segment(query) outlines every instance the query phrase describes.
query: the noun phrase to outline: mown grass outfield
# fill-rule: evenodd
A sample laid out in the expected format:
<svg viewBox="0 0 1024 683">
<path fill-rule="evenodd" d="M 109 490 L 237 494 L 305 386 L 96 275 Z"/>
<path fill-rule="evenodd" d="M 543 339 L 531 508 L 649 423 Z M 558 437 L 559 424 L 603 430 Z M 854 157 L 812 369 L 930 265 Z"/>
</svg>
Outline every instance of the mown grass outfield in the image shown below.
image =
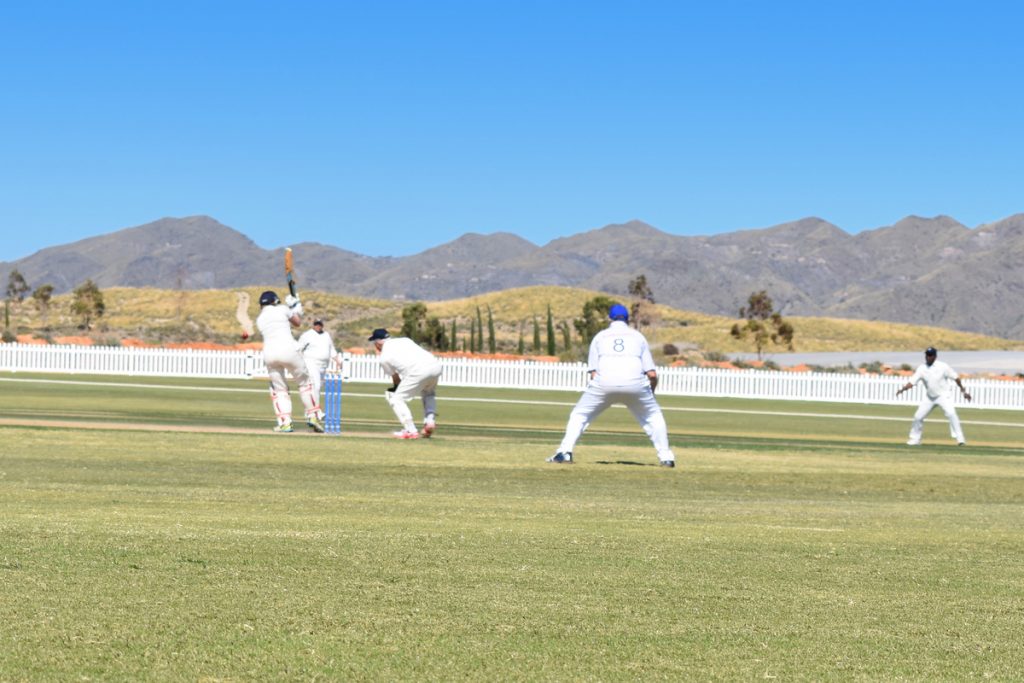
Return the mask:
<svg viewBox="0 0 1024 683">
<path fill-rule="evenodd" d="M 662 397 L 680 467 L 658 469 L 653 451 L 625 410 L 611 410 L 587 433 L 572 467 L 544 464 L 556 446 L 574 393 L 442 389 L 438 437 L 409 443 L 382 438 L 395 427 L 379 386 L 348 386 L 344 436 L 274 435 L 268 399 L 260 382 L 43 376 L 0 374 L 0 680 L 672 680 L 797 679 L 1020 680 L 1024 662 L 1020 644 L 1024 610 L 1024 412 L 961 410 L 970 446 L 954 448 L 942 419 L 929 422 L 924 448 L 903 447 L 913 408 Z"/>
</svg>

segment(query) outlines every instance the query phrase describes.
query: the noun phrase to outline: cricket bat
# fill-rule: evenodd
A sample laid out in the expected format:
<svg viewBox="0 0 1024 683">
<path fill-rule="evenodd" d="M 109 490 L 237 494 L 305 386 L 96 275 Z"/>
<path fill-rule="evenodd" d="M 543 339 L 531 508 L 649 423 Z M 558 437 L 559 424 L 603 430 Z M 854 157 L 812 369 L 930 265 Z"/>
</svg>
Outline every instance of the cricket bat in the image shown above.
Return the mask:
<svg viewBox="0 0 1024 683">
<path fill-rule="evenodd" d="M 294 273 L 293 253 L 291 248 L 286 248 L 284 256 L 285 273 L 290 293 L 292 297 L 298 298 Z"/>
</svg>

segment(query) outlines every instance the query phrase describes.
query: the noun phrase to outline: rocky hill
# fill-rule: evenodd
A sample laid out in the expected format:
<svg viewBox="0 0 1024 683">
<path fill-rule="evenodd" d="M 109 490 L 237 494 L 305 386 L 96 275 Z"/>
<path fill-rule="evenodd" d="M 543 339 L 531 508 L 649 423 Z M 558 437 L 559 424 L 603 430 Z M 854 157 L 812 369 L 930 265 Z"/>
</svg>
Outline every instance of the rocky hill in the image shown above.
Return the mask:
<svg viewBox="0 0 1024 683">
<path fill-rule="evenodd" d="M 826 316 L 923 324 L 1024 340 L 1024 312 L 1020 305 L 1024 289 L 1024 213 L 972 229 L 948 217 L 908 217 L 895 224 L 853 235 L 816 217 L 763 229 L 694 237 L 672 235 L 639 221 L 611 225 L 538 246 L 509 233 L 470 234 L 410 257 L 368 257 L 330 245 L 307 243 L 293 245 L 300 286 L 323 291 L 375 298 L 437 301 L 532 285 L 571 286 L 623 295 L 631 278 L 644 273 L 659 302 L 685 309 L 732 317 L 752 291 L 767 289 L 785 315 Z M 182 290 L 243 287 L 282 280 L 282 249 L 264 250 L 239 232 L 203 215 L 180 219 L 166 218 L 149 224 L 46 249 L 18 261 L 0 264 L 0 278 L 16 267 L 32 286 L 50 282 L 59 294 L 90 278 L 102 286 L 147 286 Z"/>
</svg>

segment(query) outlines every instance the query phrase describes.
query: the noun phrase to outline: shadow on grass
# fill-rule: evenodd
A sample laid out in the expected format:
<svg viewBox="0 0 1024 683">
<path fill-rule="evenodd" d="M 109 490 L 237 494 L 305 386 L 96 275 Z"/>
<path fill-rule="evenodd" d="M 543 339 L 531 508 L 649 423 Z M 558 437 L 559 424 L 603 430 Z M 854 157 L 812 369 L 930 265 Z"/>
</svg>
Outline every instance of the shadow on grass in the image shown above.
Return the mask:
<svg viewBox="0 0 1024 683">
<path fill-rule="evenodd" d="M 641 466 L 653 466 L 652 463 L 632 461 L 630 460 L 599 460 L 595 461 L 595 464 L 604 465 L 618 465 Z"/>
</svg>

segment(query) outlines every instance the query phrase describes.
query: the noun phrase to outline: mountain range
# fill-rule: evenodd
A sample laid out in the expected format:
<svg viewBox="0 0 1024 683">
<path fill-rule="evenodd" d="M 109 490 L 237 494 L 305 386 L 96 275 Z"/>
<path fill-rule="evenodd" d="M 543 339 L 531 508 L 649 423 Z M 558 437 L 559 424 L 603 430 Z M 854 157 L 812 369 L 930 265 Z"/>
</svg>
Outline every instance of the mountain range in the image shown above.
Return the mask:
<svg viewBox="0 0 1024 683">
<path fill-rule="evenodd" d="M 892 225 L 851 235 L 821 218 L 808 218 L 771 227 L 705 236 L 674 236 L 638 220 L 616 224 L 537 245 L 510 233 L 471 234 L 408 257 L 369 257 L 324 243 L 292 244 L 300 287 L 359 296 L 430 301 L 456 298 L 528 285 L 575 286 L 623 296 L 631 279 L 643 273 L 658 302 L 684 309 L 735 316 L 751 292 L 766 289 L 783 315 L 810 315 L 923 324 L 1024 340 L 1024 213 L 971 229 L 949 217 L 908 217 Z M 42 250 L 13 262 L 0 262 L 0 278 L 16 267 L 33 287 L 49 282 L 61 294 L 90 278 L 100 286 L 220 289 L 283 282 L 283 248 L 264 250 L 245 235 L 206 216 L 170 218 Z"/>
</svg>

